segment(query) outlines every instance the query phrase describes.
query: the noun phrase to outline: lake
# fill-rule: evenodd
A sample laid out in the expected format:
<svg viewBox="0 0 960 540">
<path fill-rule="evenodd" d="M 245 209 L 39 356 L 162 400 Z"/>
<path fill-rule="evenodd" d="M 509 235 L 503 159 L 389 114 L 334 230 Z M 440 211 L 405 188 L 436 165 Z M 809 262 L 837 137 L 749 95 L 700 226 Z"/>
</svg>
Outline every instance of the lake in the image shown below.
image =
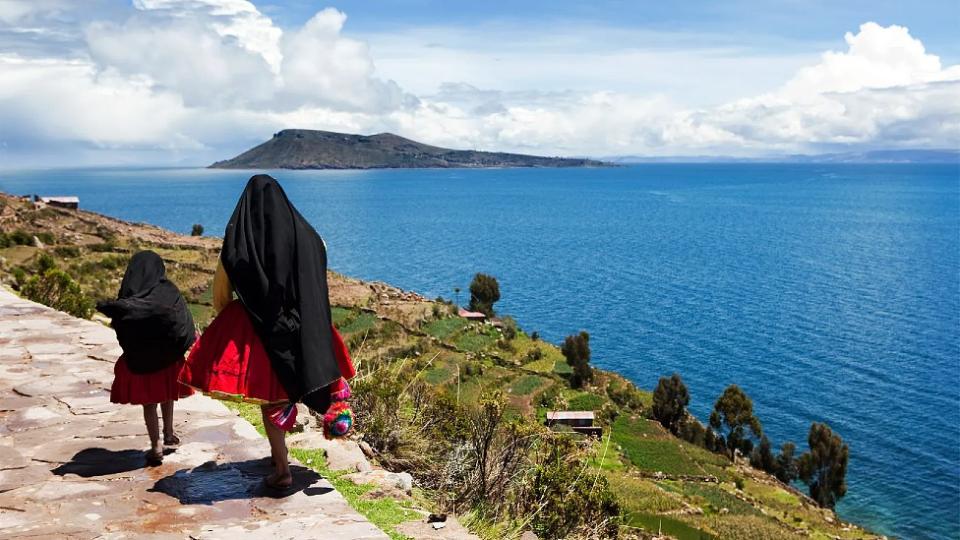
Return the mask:
<svg viewBox="0 0 960 540">
<path fill-rule="evenodd" d="M 851 447 L 847 495 L 837 508 L 842 517 L 880 532 L 910 538 L 960 538 L 960 168 L 956 165 L 652 164 L 598 169 L 272 171 L 327 242 L 331 269 L 363 279 L 380 280 L 433 297 L 453 298 L 455 286 L 465 290 L 478 270 L 498 277 L 503 297 L 496 309 L 514 316 L 523 328 L 555 342 L 580 329 L 590 331 L 594 364 L 626 375 L 643 388 L 652 389 L 660 376 L 680 372 L 692 394 L 691 411 L 704 421 L 724 386 L 737 382 L 754 400 L 755 410 L 775 446 L 792 439 L 803 450 L 811 421 L 826 421 Z M 0 189 L 11 194 L 79 195 L 82 208 L 188 233 L 195 222 L 220 236 L 250 171 L 110 168 L 0 172 Z"/>
</svg>

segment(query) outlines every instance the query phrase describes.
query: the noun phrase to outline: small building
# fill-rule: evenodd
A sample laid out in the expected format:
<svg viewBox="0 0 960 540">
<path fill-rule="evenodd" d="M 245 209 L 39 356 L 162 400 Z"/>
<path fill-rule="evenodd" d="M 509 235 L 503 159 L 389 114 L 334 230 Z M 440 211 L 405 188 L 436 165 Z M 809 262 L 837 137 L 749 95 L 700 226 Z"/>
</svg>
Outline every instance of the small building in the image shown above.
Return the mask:
<svg viewBox="0 0 960 540">
<path fill-rule="evenodd" d="M 37 195 L 33 198 L 35 202 L 43 203 L 52 206 L 70 209 L 79 209 L 79 198 L 75 196 L 61 196 L 45 197 Z"/>
<path fill-rule="evenodd" d="M 487 319 L 486 315 L 480 312 L 473 312 L 459 307 L 458 311 L 458 315 L 463 318 L 473 321 L 483 322 Z"/>
<path fill-rule="evenodd" d="M 560 425 L 570 427 L 574 432 L 597 437 L 602 437 L 602 427 L 594 425 L 595 415 L 594 411 L 548 411 L 547 413 L 545 425 L 549 427 Z"/>
</svg>

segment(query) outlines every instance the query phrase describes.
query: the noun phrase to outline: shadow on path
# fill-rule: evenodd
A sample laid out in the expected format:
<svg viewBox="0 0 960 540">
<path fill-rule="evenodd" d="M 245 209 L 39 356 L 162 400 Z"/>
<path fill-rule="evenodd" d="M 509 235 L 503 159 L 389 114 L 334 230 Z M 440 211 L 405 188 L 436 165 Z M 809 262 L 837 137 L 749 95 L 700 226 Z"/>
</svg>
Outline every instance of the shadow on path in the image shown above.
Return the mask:
<svg viewBox="0 0 960 540">
<path fill-rule="evenodd" d="M 149 491 L 163 493 L 175 498 L 182 504 L 212 504 L 219 501 L 263 497 L 280 499 L 301 491 L 308 495 L 317 495 L 329 492 L 332 488 L 310 488 L 322 477 L 316 472 L 301 466 L 292 465 L 293 485 L 289 489 L 281 491 L 270 489 L 262 481 L 273 470 L 268 460 L 258 459 L 245 461 L 220 464 L 210 461 L 192 469 L 183 469 L 157 481 Z"/>
<path fill-rule="evenodd" d="M 146 466 L 145 453 L 140 450 L 125 450 L 117 451 L 100 448 L 87 448 L 75 454 L 71 460 L 51 470 L 53 474 L 62 476 L 68 474 L 74 474 L 86 478 L 109 475 L 132 471 Z M 171 453 L 165 450 L 165 454 Z"/>
</svg>

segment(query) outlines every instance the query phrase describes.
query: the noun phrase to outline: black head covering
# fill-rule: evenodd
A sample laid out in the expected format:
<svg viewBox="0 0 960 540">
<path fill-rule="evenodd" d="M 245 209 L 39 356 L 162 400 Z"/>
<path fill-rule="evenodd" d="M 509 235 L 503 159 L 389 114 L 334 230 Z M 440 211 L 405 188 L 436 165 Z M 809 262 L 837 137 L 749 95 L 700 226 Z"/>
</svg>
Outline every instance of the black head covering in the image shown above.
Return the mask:
<svg viewBox="0 0 960 540">
<path fill-rule="evenodd" d="M 222 264 L 263 343 L 274 371 L 292 402 L 300 401 L 308 394 L 331 384 L 341 376 L 332 348 L 331 320 L 326 273 L 327 263 L 325 246 L 320 236 L 292 204 L 277 181 L 268 175 L 256 175 L 250 179 L 226 227 L 221 255 Z"/>
<path fill-rule="evenodd" d="M 112 319 L 112 324 L 124 353 L 128 368 L 135 373 L 150 373 L 162 369 L 183 358 L 195 339 L 195 329 L 192 317 L 181 293 L 173 283 L 166 279 L 164 265 L 161 257 L 153 251 L 140 251 L 131 258 L 121 284 L 117 300 L 98 303 L 97 309 Z"/>
</svg>

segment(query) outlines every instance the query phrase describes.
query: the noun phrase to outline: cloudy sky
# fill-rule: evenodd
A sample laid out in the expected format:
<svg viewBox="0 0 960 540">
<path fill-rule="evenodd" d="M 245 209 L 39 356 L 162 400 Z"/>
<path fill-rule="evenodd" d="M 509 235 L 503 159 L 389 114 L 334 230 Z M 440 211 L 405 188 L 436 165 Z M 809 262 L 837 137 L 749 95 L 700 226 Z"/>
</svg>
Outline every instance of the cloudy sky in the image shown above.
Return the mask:
<svg viewBox="0 0 960 540">
<path fill-rule="evenodd" d="M 445 0 L 350 0 L 329 4 L 305 0 L 0 0 L 0 167 L 94 164 L 201 164 L 231 156 L 287 127 L 370 133 L 389 131 L 436 145 L 557 155 L 767 155 L 896 148 L 960 148 L 960 11 L 955 2 L 789 1 L 664 2 L 613 0 L 562 2 L 555 0 L 452 2 Z"/>
</svg>

